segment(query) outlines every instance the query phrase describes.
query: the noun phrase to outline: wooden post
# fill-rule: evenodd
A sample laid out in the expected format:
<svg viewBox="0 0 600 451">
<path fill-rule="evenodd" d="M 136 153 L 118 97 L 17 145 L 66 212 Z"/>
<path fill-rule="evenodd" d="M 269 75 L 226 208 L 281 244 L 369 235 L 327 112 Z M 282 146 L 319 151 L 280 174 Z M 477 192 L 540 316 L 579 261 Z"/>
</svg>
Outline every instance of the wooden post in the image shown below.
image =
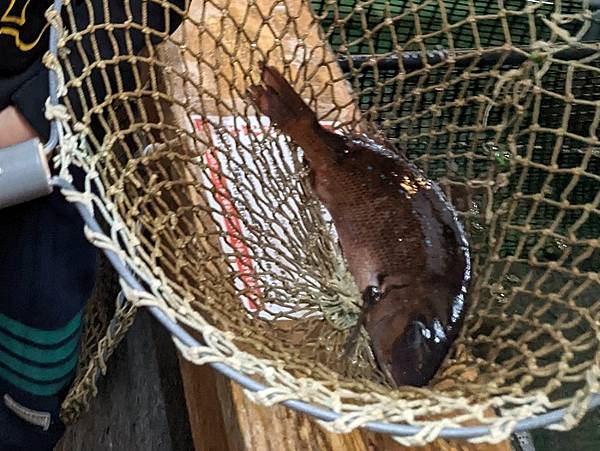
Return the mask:
<svg viewBox="0 0 600 451">
<path fill-rule="evenodd" d="M 281 451 L 285 450 L 350 451 L 407 450 L 387 436 L 359 430 L 349 434 L 333 434 L 326 431 L 306 415 L 297 413 L 282 406 L 266 407 L 253 404 L 236 385 L 207 366 L 199 367 L 175 357 L 175 350 L 170 340 L 159 326 L 150 324 L 146 312 L 142 312 L 123 347 L 111 361 L 108 378 L 101 383 L 99 395 L 92 408 L 67 434 L 57 449 L 61 451 L 147 450 L 174 451 Z M 212 72 L 215 66 L 225 67 L 224 80 L 233 79 L 233 73 L 227 74 L 228 60 L 219 61 L 214 41 L 198 39 L 197 30 L 192 27 L 180 29 L 179 34 L 189 32 L 185 42 L 191 50 L 182 61 L 176 48 L 167 46 L 162 51 L 162 57 L 172 58 L 173 66 L 185 67 L 192 77 L 202 76 L 203 83 L 218 92 L 219 81 Z M 311 83 L 325 85 L 329 83 L 329 91 L 319 98 L 319 111 L 325 111 L 334 103 L 347 106 L 335 120 L 348 121 L 358 114 L 351 100 L 351 96 L 331 53 L 322 56 L 328 63 L 321 67 Z M 210 4 L 197 0 L 191 6 L 191 17 L 203 18 L 204 24 L 232 48 L 236 46 L 235 34 L 223 29 L 222 11 Z M 437 441 L 418 450 L 428 451 L 510 451 L 510 445 L 507 441 L 497 445 L 473 445 L 466 442 Z M 310 46 L 321 45 L 317 29 L 308 27 L 310 16 L 307 5 L 299 1 L 293 15 L 311 31 L 303 41 Z M 232 16 L 243 14 L 249 3 L 244 0 L 232 0 L 227 3 Z M 273 10 L 270 23 L 272 32 L 286 25 L 283 11 Z M 198 52 L 215 55 L 214 67 L 201 66 L 192 56 Z M 259 47 L 268 50 L 276 38 L 267 31 L 257 41 Z M 187 123 L 187 113 L 174 107 L 170 114 L 183 125 Z M 205 108 L 211 104 L 207 99 L 202 110 L 207 114 L 226 114 L 221 103 L 210 111 Z M 281 64 L 284 56 L 281 51 L 271 54 L 270 63 Z M 255 0 L 257 6 L 267 12 L 273 0 Z M 298 39 L 290 31 L 282 41 L 281 49 L 292 48 L 284 41 Z M 236 48 L 238 54 L 247 56 L 250 49 Z M 238 105 L 240 98 L 231 98 L 229 106 Z M 250 19 L 246 24 L 250 31 L 257 29 Z M 236 81 L 239 93 L 246 89 Z M 177 80 L 173 80 L 171 88 L 177 90 Z M 331 76 L 339 80 L 331 85 Z M 191 87 L 179 85 L 182 90 Z"/>
<path fill-rule="evenodd" d="M 389 437 L 361 430 L 344 435 L 328 433 L 306 415 L 294 412 L 282 406 L 266 407 L 256 405 L 246 398 L 239 387 L 207 367 L 196 367 L 181 359 L 181 373 L 196 451 L 228 450 L 232 451 L 255 450 L 320 450 L 346 451 L 407 450 Z M 333 105 L 344 106 L 337 117 L 331 118 L 342 122 L 351 120 L 359 114 L 352 100 L 348 84 L 344 81 L 333 54 L 322 42 L 307 3 L 289 1 L 285 4 L 294 11 L 275 9 L 273 0 L 255 0 L 256 7 L 270 14 L 270 27 L 260 27 L 263 19 L 259 14 L 247 14 L 249 4 L 244 0 L 232 0 L 226 3 L 229 17 L 245 18 L 244 32 L 257 37 L 255 44 L 259 51 L 269 54 L 269 64 L 281 66 L 295 48 L 299 39 L 295 34 L 298 30 L 305 34 L 303 41 L 308 47 L 318 47 L 323 52 L 315 56 L 317 63 L 325 62 L 310 83 L 328 94 L 319 98 L 318 112 L 330 110 Z M 227 27 L 222 10 L 209 3 L 194 1 L 190 8 L 190 15 L 197 22 L 201 20 L 212 36 L 219 36 L 219 42 L 199 36 L 194 24 L 182 27 L 175 39 L 180 39 L 185 35 L 186 46 L 191 50 L 182 57 L 176 49 L 166 46 L 162 51 L 162 57 L 170 60 L 174 66 L 185 70 L 192 78 L 201 79 L 203 88 L 208 88 L 209 93 L 220 92 L 232 93 L 230 86 L 235 86 L 238 94 L 245 91 L 245 81 L 235 77 L 228 53 L 221 51 L 221 47 L 235 49 L 239 64 L 246 70 L 251 69 L 253 50 L 237 39 L 235 27 Z M 492 451 L 510 451 L 510 446 L 507 441 L 497 445 L 473 445 L 466 442 L 456 443 L 439 440 L 421 450 Z M 204 114 L 231 114 L 231 110 L 240 106 L 242 101 L 236 94 L 230 98 L 220 98 L 219 105 L 209 96 L 198 98 L 198 104 Z M 175 107 L 173 114 L 183 127 L 187 122 L 187 112 Z M 281 32 L 287 25 L 287 17 L 283 16 L 291 12 L 295 18 L 296 31 L 291 29 Z M 199 63 L 194 55 L 210 55 L 214 61 Z M 178 80 L 167 81 L 176 96 Z M 190 88 L 180 85 L 179 90 L 188 89 L 187 98 Z M 213 72 L 219 68 L 219 79 Z M 277 38 L 280 45 L 272 47 Z"/>
<path fill-rule="evenodd" d="M 476 445 L 465 442 L 438 440 L 424 447 L 414 448 L 403 447 L 388 436 L 360 430 L 347 434 L 334 434 L 326 431 L 308 416 L 282 406 L 265 407 L 252 403 L 243 393 L 239 386 L 207 367 L 198 367 L 182 361 L 181 367 L 183 382 L 194 438 L 195 451 L 385 451 L 511 451 L 510 443 L 506 441 L 498 445 L 480 444 Z M 210 418 L 201 420 L 207 414 Z"/>
<path fill-rule="evenodd" d="M 109 361 L 107 375 L 99 381 L 97 397 L 92 401 L 90 409 L 69 429 L 54 451 L 190 451 L 194 449 L 190 423 L 188 418 L 176 350 L 168 333 L 150 317 L 148 312 L 141 310 L 126 338 Z M 193 427 L 199 427 L 197 421 L 192 421 Z"/>
</svg>

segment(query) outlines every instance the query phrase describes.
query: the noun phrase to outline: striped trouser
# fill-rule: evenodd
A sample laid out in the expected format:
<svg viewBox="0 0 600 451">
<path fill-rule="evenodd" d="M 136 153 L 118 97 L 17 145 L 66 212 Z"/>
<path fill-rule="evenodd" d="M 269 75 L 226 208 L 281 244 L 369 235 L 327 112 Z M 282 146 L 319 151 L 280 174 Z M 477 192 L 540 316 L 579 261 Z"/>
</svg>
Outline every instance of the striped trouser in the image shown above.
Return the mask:
<svg viewBox="0 0 600 451">
<path fill-rule="evenodd" d="M 0 450 L 50 450 L 65 430 L 58 417 L 60 406 L 72 382 L 77 362 L 83 306 L 92 289 L 96 264 L 96 252 L 83 235 L 83 224 L 74 207 L 66 202 L 59 193 L 0 211 Z"/>
</svg>

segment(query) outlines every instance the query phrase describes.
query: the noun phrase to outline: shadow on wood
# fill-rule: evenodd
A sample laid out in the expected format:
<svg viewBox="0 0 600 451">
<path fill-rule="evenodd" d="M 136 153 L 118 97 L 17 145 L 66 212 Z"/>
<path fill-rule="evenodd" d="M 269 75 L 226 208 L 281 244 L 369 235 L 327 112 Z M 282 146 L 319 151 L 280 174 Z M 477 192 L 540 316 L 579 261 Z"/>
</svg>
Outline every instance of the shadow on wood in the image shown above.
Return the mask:
<svg viewBox="0 0 600 451">
<path fill-rule="evenodd" d="M 419 448 L 407 448 L 400 445 L 388 436 L 361 430 L 348 434 L 333 434 L 326 431 L 306 415 L 298 413 L 282 406 L 265 407 L 252 403 L 243 393 L 240 387 L 208 367 L 196 367 L 186 362 L 182 362 L 182 373 L 192 428 L 194 432 L 195 451 L 344 451 L 406 451 L 412 449 L 422 451 L 511 451 L 508 441 L 497 445 L 476 445 L 465 442 L 451 442 L 439 440 L 428 446 Z M 209 414 L 211 419 L 203 419 L 201 413 Z"/>
<path fill-rule="evenodd" d="M 99 392 L 90 410 L 68 430 L 55 450 L 59 451 L 186 451 L 194 449 L 184 400 L 178 363 L 174 346 L 169 336 L 145 311 L 141 310 L 124 343 L 118 348 L 110 362 L 107 376 L 99 382 Z"/>
</svg>

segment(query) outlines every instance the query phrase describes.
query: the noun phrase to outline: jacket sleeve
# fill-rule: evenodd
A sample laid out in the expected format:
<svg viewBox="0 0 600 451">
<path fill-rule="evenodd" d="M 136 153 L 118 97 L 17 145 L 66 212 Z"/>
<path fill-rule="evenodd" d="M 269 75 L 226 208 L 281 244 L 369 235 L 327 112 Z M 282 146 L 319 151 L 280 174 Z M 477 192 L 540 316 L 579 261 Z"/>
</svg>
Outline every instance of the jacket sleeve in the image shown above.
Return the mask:
<svg viewBox="0 0 600 451">
<path fill-rule="evenodd" d="M 99 29 L 90 34 L 84 34 L 80 42 L 73 40 L 68 43 L 69 52 L 69 62 L 75 76 L 81 75 L 84 68 L 94 61 L 109 60 L 115 56 L 132 55 L 138 54 L 148 43 L 157 44 L 176 29 L 181 22 L 181 14 L 190 0 L 131 0 L 127 2 L 120 0 L 92 0 L 87 2 L 79 2 L 73 9 L 76 28 L 82 30 L 91 23 L 110 23 L 112 27 Z M 91 89 L 70 89 L 68 96 L 75 113 L 80 117 L 83 111 L 82 102 L 86 104 L 87 109 L 93 106 L 112 93 L 130 90 L 136 86 L 133 70 L 130 63 L 123 61 L 116 63 L 106 63 L 106 71 L 96 66 L 86 78 L 91 81 Z M 38 61 L 26 72 L 32 74 L 12 93 L 11 101 L 20 111 L 45 142 L 49 136 L 50 126 L 44 114 L 45 102 L 48 96 L 48 70 Z M 131 22 L 142 26 L 120 28 L 119 25 Z M 69 19 L 63 13 L 63 21 L 67 24 Z"/>
</svg>

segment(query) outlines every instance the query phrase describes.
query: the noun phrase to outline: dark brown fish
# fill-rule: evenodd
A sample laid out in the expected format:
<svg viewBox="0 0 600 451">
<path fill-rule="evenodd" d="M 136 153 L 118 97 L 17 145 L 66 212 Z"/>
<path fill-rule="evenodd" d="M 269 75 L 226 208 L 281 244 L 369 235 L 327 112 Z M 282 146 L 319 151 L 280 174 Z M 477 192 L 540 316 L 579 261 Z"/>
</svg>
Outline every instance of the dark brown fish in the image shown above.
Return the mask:
<svg viewBox="0 0 600 451">
<path fill-rule="evenodd" d="M 250 86 L 248 96 L 261 112 L 270 117 L 275 126 L 301 147 L 313 174 L 313 188 L 332 216 L 347 265 L 363 295 L 364 305 L 362 320 L 370 337 L 373 350 L 379 365 L 398 385 L 424 386 L 434 376 L 458 332 L 465 310 L 466 295 L 471 276 L 469 248 L 465 234 L 454 210 L 436 184 L 426 179 L 420 171 L 405 158 L 392 151 L 390 144 L 361 135 L 344 136 L 329 131 L 320 126 L 316 116 L 280 74 L 273 67 L 263 67 L 262 85 Z"/>
</svg>

